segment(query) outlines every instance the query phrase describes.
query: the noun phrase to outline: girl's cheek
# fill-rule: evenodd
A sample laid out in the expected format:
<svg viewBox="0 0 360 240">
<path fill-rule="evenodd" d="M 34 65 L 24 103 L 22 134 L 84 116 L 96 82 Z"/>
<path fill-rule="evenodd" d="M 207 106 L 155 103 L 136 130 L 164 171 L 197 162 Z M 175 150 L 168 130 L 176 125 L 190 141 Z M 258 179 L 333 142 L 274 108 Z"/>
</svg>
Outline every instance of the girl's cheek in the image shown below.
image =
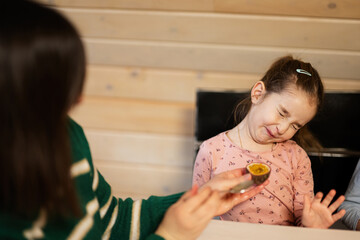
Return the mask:
<svg viewBox="0 0 360 240">
<path fill-rule="evenodd" d="M 297 132 L 293 130 L 287 130 L 291 133 L 287 134 L 286 139 L 287 140 L 291 139 L 295 134 Z"/>
</svg>

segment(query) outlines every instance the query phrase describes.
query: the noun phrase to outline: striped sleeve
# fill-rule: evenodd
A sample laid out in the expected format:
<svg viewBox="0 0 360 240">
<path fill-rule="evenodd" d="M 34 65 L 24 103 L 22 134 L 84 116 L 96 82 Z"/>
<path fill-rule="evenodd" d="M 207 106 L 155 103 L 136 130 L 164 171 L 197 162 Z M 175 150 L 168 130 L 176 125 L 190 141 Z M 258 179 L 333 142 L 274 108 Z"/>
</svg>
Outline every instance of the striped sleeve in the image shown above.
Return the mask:
<svg viewBox="0 0 360 240">
<path fill-rule="evenodd" d="M 112 202 L 106 212 L 105 216 L 102 220 L 106 229 L 102 239 L 126 239 L 135 240 L 139 239 L 154 240 L 160 240 L 164 238 L 154 234 L 164 215 L 167 209 L 180 198 L 183 193 L 176 194 L 164 197 L 151 197 L 146 200 L 140 200 L 134 201 L 131 199 L 122 200 L 111 196 Z"/>
<path fill-rule="evenodd" d="M 99 171 L 95 170 L 93 180 L 93 189 L 97 197 L 100 206 L 99 211 L 102 224 L 103 235 L 102 240 L 112 239 L 113 233 L 117 232 L 115 239 L 129 239 L 131 218 L 131 214 L 133 202 L 130 198 L 125 200 L 115 198 L 112 194 L 111 187 L 105 180 Z M 119 231 L 116 229 L 120 229 Z"/>
<path fill-rule="evenodd" d="M 102 239 L 137 239 L 158 240 L 163 238 L 154 234 L 164 215 L 169 206 L 176 202 L 181 197 L 182 193 L 177 194 L 164 197 L 151 197 L 146 200 L 142 200 L 134 201 L 129 198 L 124 200 L 116 198 L 112 195 L 111 188 L 99 171 L 95 167 L 92 161 L 90 149 L 82 128 L 70 118 L 70 131 L 73 154 L 75 159 L 86 159 L 87 165 L 83 163 L 86 161 L 82 160 L 78 163 L 74 164 L 71 175 L 76 176 L 90 172 L 91 180 L 91 190 L 95 195 L 96 201 L 89 201 L 89 206 L 85 206 L 88 215 L 98 216 L 101 218 L 95 217 L 95 221 L 100 221 L 100 226 L 94 224 L 93 231 L 95 228 L 102 233 Z M 89 225 L 86 218 L 84 221 L 83 228 Z M 97 209 L 96 213 L 94 214 L 94 209 Z M 89 194 L 84 192 L 84 195 Z"/>
<path fill-rule="evenodd" d="M 140 239 L 156 239 L 152 235 L 156 230 L 158 226 L 162 220 L 165 213 L 169 207 L 173 204 L 181 197 L 183 193 L 179 193 L 177 194 L 171 195 L 163 197 L 152 196 L 146 200 L 142 200 L 141 212 L 140 221 Z"/>
</svg>

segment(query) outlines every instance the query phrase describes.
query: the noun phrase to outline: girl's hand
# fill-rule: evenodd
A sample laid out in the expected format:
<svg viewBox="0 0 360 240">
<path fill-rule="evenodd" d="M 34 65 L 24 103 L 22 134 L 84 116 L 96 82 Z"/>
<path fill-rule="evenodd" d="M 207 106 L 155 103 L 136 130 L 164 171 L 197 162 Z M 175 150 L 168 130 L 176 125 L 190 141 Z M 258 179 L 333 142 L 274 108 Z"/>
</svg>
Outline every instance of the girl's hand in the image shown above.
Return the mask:
<svg viewBox="0 0 360 240">
<path fill-rule="evenodd" d="M 320 191 L 315 196 L 314 200 L 310 203 L 309 196 L 305 195 L 304 203 L 304 207 L 302 217 L 302 224 L 307 227 L 316 228 L 329 228 L 333 224 L 339 219 L 343 217 L 345 213 L 345 210 L 342 210 L 335 214 L 333 214 L 340 205 L 345 199 L 345 196 L 340 196 L 334 203 L 329 206 L 330 203 L 336 194 L 336 190 L 331 190 L 321 202 L 323 195 Z"/>
<path fill-rule="evenodd" d="M 219 192 L 211 190 L 209 187 L 203 188 L 197 193 L 197 186 L 195 185 L 191 190 L 187 192 L 174 204 L 169 208 L 155 233 L 168 240 L 181 240 L 186 239 L 190 240 L 195 239 L 200 235 L 210 221 L 214 216 L 221 202 Z"/>
</svg>

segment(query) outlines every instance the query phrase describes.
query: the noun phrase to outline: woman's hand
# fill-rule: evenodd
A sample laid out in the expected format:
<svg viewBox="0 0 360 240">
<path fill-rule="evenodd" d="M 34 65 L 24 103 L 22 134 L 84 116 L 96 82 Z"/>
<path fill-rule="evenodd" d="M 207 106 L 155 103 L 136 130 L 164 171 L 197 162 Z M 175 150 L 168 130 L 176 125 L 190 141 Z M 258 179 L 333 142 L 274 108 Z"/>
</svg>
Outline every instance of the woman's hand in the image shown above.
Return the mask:
<svg viewBox="0 0 360 240">
<path fill-rule="evenodd" d="M 217 175 L 208 182 L 201 187 L 209 187 L 214 190 L 219 190 L 221 198 L 221 202 L 217 211 L 216 216 L 223 214 L 242 202 L 243 202 L 254 196 L 264 189 L 264 188 L 269 182 L 267 179 L 263 184 L 253 187 L 244 193 L 239 193 L 233 194 L 228 192 L 230 189 L 240 183 L 251 179 L 251 175 L 246 173 L 246 168 L 240 168 L 221 173 Z"/>
<path fill-rule="evenodd" d="M 314 199 L 311 203 L 309 197 L 305 195 L 304 203 L 304 207 L 302 217 L 302 224 L 307 227 L 316 228 L 328 228 L 338 220 L 344 216 L 346 210 L 342 210 L 334 214 L 333 214 L 340 205 L 345 199 L 345 197 L 341 196 L 333 203 L 329 206 L 330 203 L 336 194 L 336 190 L 331 190 L 322 201 L 323 193 L 319 192 L 316 194 Z"/>
<path fill-rule="evenodd" d="M 238 204 L 246 200 L 260 192 L 268 182 L 268 181 L 244 193 L 233 194 L 228 192 L 231 188 L 244 181 L 251 179 L 251 176 L 247 175 L 242 175 L 246 172 L 243 168 L 234 170 L 222 173 L 216 176 L 198 190 L 196 185 L 189 191 L 184 194 L 178 201 L 169 208 L 165 215 L 163 220 L 159 226 L 155 233 L 163 237 L 168 240 L 196 239 L 215 216 L 223 214 Z"/>
<path fill-rule="evenodd" d="M 187 192 L 174 204 L 169 208 L 155 233 L 161 236 L 167 240 L 181 240 L 185 239 L 189 240 L 196 239 L 202 232 L 210 221 L 214 216 L 221 202 L 220 196 L 218 192 L 213 190 L 209 187 L 203 188 L 197 192 L 197 188 L 196 184 L 191 190 Z"/>
</svg>

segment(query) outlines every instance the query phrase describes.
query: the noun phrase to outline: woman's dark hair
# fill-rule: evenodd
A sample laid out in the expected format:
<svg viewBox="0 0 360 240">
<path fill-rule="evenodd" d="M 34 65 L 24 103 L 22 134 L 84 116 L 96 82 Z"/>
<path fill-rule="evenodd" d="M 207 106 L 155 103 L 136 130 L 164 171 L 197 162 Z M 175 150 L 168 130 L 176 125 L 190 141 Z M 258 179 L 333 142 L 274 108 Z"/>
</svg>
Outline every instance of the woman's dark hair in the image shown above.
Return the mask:
<svg viewBox="0 0 360 240">
<path fill-rule="evenodd" d="M 81 214 L 75 187 L 70 174 L 72 159 L 70 143 L 67 126 L 68 120 L 67 114 L 70 109 L 78 100 L 82 92 L 85 74 L 85 55 L 84 48 L 79 35 L 75 28 L 57 11 L 29 1 L 12 0 L 0 2 L 0 136 L 0 208 L 2 212 L 16 213 L 23 216 L 34 217 L 40 210 L 44 210 L 49 214 L 72 215 L 77 216 Z"/>
<path fill-rule="evenodd" d="M 317 71 L 310 63 L 306 63 L 291 56 L 286 56 L 275 61 L 265 74 L 261 80 L 265 84 L 266 94 L 273 93 L 279 93 L 281 92 L 293 84 L 295 84 L 297 88 L 305 92 L 309 97 L 313 99 L 317 106 L 317 111 L 321 106 L 323 101 L 324 89 L 321 79 Z M 305 149 L 320 149 L 321 145 L 310 132 L 306 126 L 304 126 L 294 135 L 293 139 L 301 146 Z M 251 106 L 251 97 L 249 96 L 238 103 L 234 110 L 234 119 L 236 124 L 240 123 L 250 110 Z M 306 70 L 306 73 L 302 72 Z"/>
</svg>

